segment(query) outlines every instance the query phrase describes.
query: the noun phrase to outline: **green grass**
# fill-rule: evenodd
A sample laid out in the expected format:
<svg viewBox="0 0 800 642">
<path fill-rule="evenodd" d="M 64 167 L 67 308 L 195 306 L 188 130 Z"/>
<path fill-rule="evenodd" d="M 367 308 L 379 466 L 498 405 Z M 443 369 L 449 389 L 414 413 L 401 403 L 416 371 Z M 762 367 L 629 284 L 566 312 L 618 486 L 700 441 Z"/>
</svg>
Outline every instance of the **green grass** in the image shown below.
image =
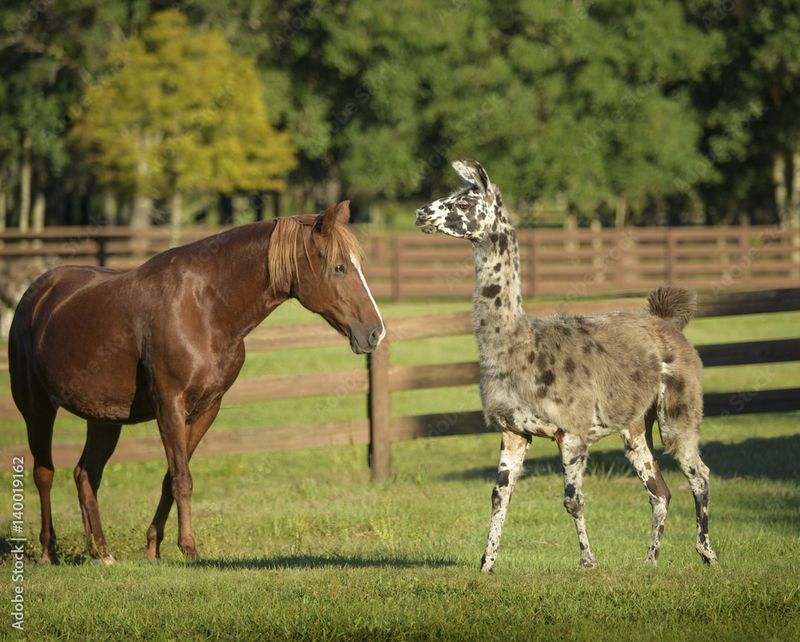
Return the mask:
<svg viewBox="0 0 800 642">
<path fill-rule="evenodd" d="M 164 462 L 108 465 L 100 498 L 106 532 L 118 563 L 107 569 L 84 560 L 81 520 L 70 470 L 58 470 L 53 494 L 54 516 L 64 565 L 38 568 L 32 560 L 38 550 L 38 498 L 29 475 L 26 479 L 26 533 L 29 557 L 25 570 L 27 635 L 33 639 L 157 638 L 332 639 L 370 638 L 691 640 L 796 639 L 800 636 L 800 448 L 799 413 L 706 419 L 702 434 L 702 453 L 712 472 L 711 535 L 722 562 L 716 569 L 703 568 L 694 550 L 694 508 L 686 483 L 669 458 L 661 458 L 673 497 L 659 568 L 644 568 L 649 520 L 647 497 L 622 454 L 619 441 L 611 436 L 593 448 L 585 488 L 590 537 L 601 567 L 588 572 L 576 569 L 578 548 L 572 524 L 561 504 L 562 481 L 553 443 L 536 439 L 509 514 L 495 575 L 486 577 L 476 572 L 486 533 L 499 438 L 493 435 L 432 439 L 394 445 L 394 477 L 385 484 L 370 484 L 364 447 L 353 447 L 196 459 L 192 465 L 194 479 L 193 520 L 202 562 L 183 564 L 176 548 L 176 517 L 171 515 L 161 563 L 139 561 L 145 530 L 157 502 Z M 284 425 L 364 416 L 363 397 L 346 396 L 226 406 L 214 426 L 216 432 L 260 425 Z M 687 333 L 697 344 L 797 336 L 800 312 L 693 321 Z M 361 368 L 364 361 L 342 347 L 248 355 L 244 376 Z M 707 369 L 706 390 L 800 386 L 800 367 L 796 364 Z M 472 337 L 410 341 L 393 346 L 392 362 L 403 365 L 465 361 L 477 357 Z M 394 415 L 479 408 L 476 386 L 394 394 Z M 468 302 L 425 304 L 382 305 L 385 317 L 469 309 Z M 56 440 L 61 443 L 83 441 L 83 422 L 65 416 L 57 422 Z M 299 305 L 285 305 L 267 322 L 272 324 L 314 321 Z M 22 422 L 0 423 L 0 446 L 25 444 Z M 126 435 L 157 434 L 153 424 L 125 428 Z M 8 540 L 1 540 L 3 574 L 9 571 Z M 8 466 L 0 467 L 0 484 L 10 489 Z M 0 395 L 8 395 L 7 376 L 0 376 Z"/>
<path fill-rule="evenodd" d="M 685 481 L 667 458 L 665 476 L 674 495 L 659 568 L 644 568 L 649 518 L 647 497 L 612 438 L 595 447 L 585 486 L 590 534 L 601 567 L 588 572 L 576 569 L 578 548 L 571 521 L 561 505 L 562 483 L 554 444 L 537 439 L 511 506 L 495 574 L 486 578 L 476 571 L 485 537 L 498 443 L 496 434 L 401 443 L 394 448 L 394 478 L 385 484 L 370 484 L 362 447 L 348 447 L 285 453 L 197 459 L 193 464 L 195 532 L 203 562 L 183 564 L 175 546 L 176 520 L 171 516 L 161 563 L 138 561 L 146 526 L 157 501 L 163 463 L 113 464 L 107 469 L 100 498 L 106 531 L 118 562 L 113 568 L 100 567 L 83 560 L 80 515 L 69 470 L 58 470 L 53 496 L 54 514 L 64 564 L 57 568 L 26 564 L 26 623 L 31 639 L 155 638 L 346 639 L 354 638 L 549 639 L 796 639 L 800 632 L 800 556 L 797 551 L 800 518 L 798 414 L 706 421 L 703 454 L 713 472 L 711 530 L 721 561 L 719 568 L 704 568 L 694 551 L 693 504 Z M 34 554 L 39 505 L 31 481 L 27 480 L 27 536 Z M 0 484 L 10 487 L 9 474 L 2 474 Z"/>
</svg>

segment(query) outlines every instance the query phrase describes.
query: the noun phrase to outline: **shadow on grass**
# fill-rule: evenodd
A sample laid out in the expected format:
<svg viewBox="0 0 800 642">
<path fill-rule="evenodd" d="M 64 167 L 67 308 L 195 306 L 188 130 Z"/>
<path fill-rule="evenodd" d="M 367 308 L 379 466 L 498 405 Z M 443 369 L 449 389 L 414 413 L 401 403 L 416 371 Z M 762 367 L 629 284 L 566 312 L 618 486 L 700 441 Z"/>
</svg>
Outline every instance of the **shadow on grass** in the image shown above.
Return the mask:
<svg viewBox="0 0 800 642">
<path fill-rule="evenodd" d="M 711 442 L 700 446 L 703 459 L 710 469 L 713 477 L 727 478 L 742 477 L 800 481 L 800 435 L 765 438 L 751 438 L 738 443 Z M 619 450 L 591 451 L 587 468 L 588 474 L 598 476 L 629 476 L 634 474 L 631 466 L 624 456 L 621 445 Z M 561 474 L 561 462 L 557 456 L 530 460 L 525 463 L 525 475 Z M 496 479 L 496 467 L 481 467 L 446 474 L 441 479 L 448 481 L 481 479 L 488 481 Z M 678 470 L 675 460 L 657 447 L 656 456 L 663 470 Z"/>
<path fill-rule="evenodd" d="M 80 565 L 88 561 L 92 561 L 90 557 L 82 553 L 65 552 L 57 544 L 56 553 L 54 558 L 53 565 L 60 565 L 75 566 Z M 12 559 L 12 550 L 16 549 L 20 542 L 15 540 L 12 535 L 2 535 L 0 538 L 0 562 L 6 563 Z M 32 539 L 26 539 L 24 543 L 24 553 L 25 559 L 29 562 L 36 563 L 39 558 L 40 552 L 39 542 Z"/>
<path fill-rule="evenodd" d="M 326 568 L 334 567 L 345 568 L 395 568 L 399 569 L 410 568 L 434 568 L 455 566 L 456 562 L 449 560 L 420 560 L 401 558 L 369 558 L 334 556 L 297 555 L 293 556 L 262 557 L 258 558 L 202 559 L 188 565 L 195 568 L 206 568 L 222 570 L 270 570 L 293 569 Z M 184 565 L 181 561 L 174 564 Z"/>
<path fill-rule="evenodd" d="M 304 555 L 271 557 L 204 559 L 194 562 L 166 560 L 159 563 L 170 565 L 203 569 L 232 570 L 271 570 L 327 568 L 393 568 L 397 569 L 420 568 L 439 568 L 456 566 L 456 561 L 444 559 L 421 560 L 404 558 L 372 558 L 337 556 Z M 55 565 L 76 566 L 97 562 L 83 553 L 65 553 L 60 551 Z M 0 561 L 6 562 L 11 559 L 12 546 L 17 544 L 5 536 L 0 536 Z M 26 547 L 26 559 L 35 563 L 39 551 Z"/>
</svg>

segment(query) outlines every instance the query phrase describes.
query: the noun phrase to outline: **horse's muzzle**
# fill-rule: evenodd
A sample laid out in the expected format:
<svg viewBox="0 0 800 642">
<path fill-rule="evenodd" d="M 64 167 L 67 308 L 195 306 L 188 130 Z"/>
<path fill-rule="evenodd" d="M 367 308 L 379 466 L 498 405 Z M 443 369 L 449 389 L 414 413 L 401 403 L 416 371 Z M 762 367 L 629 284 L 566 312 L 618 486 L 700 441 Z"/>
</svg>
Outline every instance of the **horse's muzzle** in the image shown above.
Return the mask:
<svg viewBox="0 0 800 642">
<path fill-rule="evenodd" d="M 383 326 L 377 326 L 368 331 L 354 330 L 350 333 L 350 343 L 352 351 L 357 354 L 369 353 L 375 350 L 379 344 L 385 333 Z"/>
</svg>

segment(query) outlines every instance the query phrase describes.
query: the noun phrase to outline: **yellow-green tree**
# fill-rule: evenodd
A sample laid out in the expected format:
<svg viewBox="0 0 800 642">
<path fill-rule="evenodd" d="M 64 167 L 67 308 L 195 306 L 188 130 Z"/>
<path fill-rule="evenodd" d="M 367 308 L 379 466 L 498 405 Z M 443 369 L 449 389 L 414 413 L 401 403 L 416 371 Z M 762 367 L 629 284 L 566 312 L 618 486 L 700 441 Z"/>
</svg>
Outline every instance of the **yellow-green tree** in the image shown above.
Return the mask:
<svg viewBox="0 0 800 642">
<path fill-rule="evenodd" d="M 74 109 L 74 135 L 89 152 L 100 179 L 134 195 L 132 226 L 143 226 L 149 223 L 154 198 L 171 200 L 171 222 L 176 232 L 182 217 L 184 196 L 211 193 L 231 194 L 236 191 L 283 190 L 285 176 L 296 164 L 295 153 L 286 133 L 276 131 L 270 124 L 254 60 L 235 54 L 219 29 L 194 33 L 181 13 L 171 10 L 157 13 L 143 33 L 113 48 L 109 56 L 110 72 L 88 86 L 83 100 Z"/>
</svg>

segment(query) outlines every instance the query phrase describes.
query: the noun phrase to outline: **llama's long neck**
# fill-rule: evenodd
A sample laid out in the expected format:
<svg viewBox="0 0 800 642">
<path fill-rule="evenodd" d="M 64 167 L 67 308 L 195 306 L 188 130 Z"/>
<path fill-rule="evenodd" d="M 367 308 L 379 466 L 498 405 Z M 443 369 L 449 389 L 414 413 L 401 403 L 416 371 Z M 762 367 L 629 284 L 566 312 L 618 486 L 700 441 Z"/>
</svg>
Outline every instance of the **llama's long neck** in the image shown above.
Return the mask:
<svg viewBox="0 0 800 642">
<path fill-rule="evenodd" d="M 520 323 L 527 322 L 526 315 L 522 305 L 519 247 L 515 232 L 511 224 L 505 223 L 497 231 L 479 243 L 473 243 L 473 251 L 476 273 L 473 314 L 473 323 L 482 360 L 491 359 L 499 350 L 507 348 L 509 334 L 514 334 Z"/>
</svg>

